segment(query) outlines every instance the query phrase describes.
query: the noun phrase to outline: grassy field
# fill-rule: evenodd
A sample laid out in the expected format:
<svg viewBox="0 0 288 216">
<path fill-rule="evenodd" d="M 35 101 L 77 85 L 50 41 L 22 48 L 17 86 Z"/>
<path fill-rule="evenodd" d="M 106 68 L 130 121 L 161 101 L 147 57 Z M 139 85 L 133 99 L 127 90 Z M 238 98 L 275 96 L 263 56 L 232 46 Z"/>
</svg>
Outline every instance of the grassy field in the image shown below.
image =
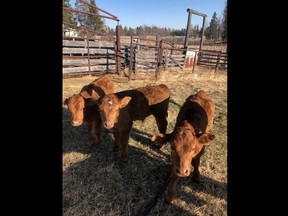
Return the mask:
<svg viewBox="0 0 288 216">
<path fill-rule="evenodd" d="M 129 141 L 128 153 L 129 159 L 127 164 L 121 164 L 118 154 L 114 154 L 112 150 L 113 138 L 112 134 L 105 131 L 102 132 L 103 142 L 99 145 L 89 148 L 85 146 L 86 132 L 85 126 L 73 127 L 69 123 L 70 118 L 66 108 L 63 108 L 63 216 L 90 216 L 95 215 L 104 216 L 129 216 L 140 215 L 157 195 L 170 171 L 171 162 L 169 142 L 161 151 L 150 140 L 153 134 L 158 133 L 155 120 L 151 115 L 144 122 L 138 121 L 134 122 Z M 174 215 L 202 215 L 227 215 L 227 71 L 216 71 L 199 67 L 195 67 L 193 75 L 190 71 L 173 71 L 161 72 L 161 77 L 155 81 L 154 74 L 135 74 L 135 80 L 128 81 L 125 76 L 109 75 L 115 83 L 116 91 L 120 91 L 148 85 L 164 83 L 171 89 L 171 97 L 169 106 L 168 127 L 167 132 L 172 132 L 178 112 L 187 97 L 203 88 L 214 100 L 216 110 L 212 131 L 217 136 L 206 149 L 205 153 L 202 157 L 199 169 L 202 175 L 200 183 L 194 183 L 190 177 L 182 178 L 178 181 L 176 193 L 176 203 L 168 206 L 164 201 L 166 189 L 148 215 L 159 215 L 163 216 Z M 82 86 L 92 81 L 97 77 L 89 76 L 78 78 L 71 78 L 63 79 L 63 96 L 67 97 L 79 92 Z"/>
</svg>

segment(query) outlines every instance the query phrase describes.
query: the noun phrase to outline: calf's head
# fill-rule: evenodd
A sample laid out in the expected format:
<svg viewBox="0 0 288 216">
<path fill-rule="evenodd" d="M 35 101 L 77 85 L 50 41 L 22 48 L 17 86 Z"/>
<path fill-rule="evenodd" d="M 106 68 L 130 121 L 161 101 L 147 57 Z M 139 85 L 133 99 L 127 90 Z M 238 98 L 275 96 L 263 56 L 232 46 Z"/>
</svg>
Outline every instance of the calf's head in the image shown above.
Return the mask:
<svg viewBox="0 0 288 216">
<path fill-rule="evenodd" d="M 215 135 L 208 133 L 204 133 L 196 135 L 194 129 L 189 123 L 185 122 L 183 126 L 179 127 L 170 134 L 166 134 L 154 135 L 151 140 L 161 144 L 166 144 L 164 143 L 170 142 L 171 146 L 172 166 L 172 172 L 180 177 L 186 177 L 190 175 L 191 171 L 191 163 L 193 158 L 200 152 L 204 145 L 208 144 L 215 139 Z"/>
<path fill-rule="evenodd" d="M 120 109 L 124 108 L 128 104 L 131 99 L 131 97 L 127 96 L 119 100 L 115 94 L 108 94 L 98 101 L 99 109 L 104 128 L 110 129 L 114 127 L 115 123 L 119 122 L 118 121 L 120 110 Z"/>
<path fill-rule="evenodd" d="M 63 105 L 66 105 L 68 108 L 70 114 L 71 120 L 71 125 L 74 126 L 78 126 L 82 125 L 84 116 L 85 101 L 83 97 L 75 94 L 70 97 L 63 100 Z"/>
<path fill-rule="evenodd" d="M 99 97 L 95 92 L 94 90 L 88 89 L 87 85 L 82 88 L 80 94 L 75 94 L 68 98 L 63 98 L 63 106 L 67 106 L 70 114 L 71 120 L 71 125 L 74 126 L 79 126 L 83 124 L 85 107 L 90 106 L 94 106 L 96 103 L 96 101 Z"/>
</svg>

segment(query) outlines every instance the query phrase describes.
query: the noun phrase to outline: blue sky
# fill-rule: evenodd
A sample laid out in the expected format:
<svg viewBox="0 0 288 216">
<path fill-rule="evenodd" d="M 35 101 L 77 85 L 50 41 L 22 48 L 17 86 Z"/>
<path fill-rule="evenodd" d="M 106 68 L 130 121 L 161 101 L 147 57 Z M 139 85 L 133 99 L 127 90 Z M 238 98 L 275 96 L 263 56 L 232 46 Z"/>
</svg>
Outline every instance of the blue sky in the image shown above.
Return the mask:
<svg viewBox="0 0 288 216">
<path fill-rule="evenodd" d="M 130 27 L 135 28 L 141 25 L 164 27 L 175 29 L 179 29 L 186 28 L 188 16 L 187 8 L 191 9 L 207 15 L 206 20 L 206 25 L 209 25 L 213 13 L 216 12 L 218 18 L 222 16 L 226 0 L 95 0 L 96 6 L 118 17 L 120 25 Z M 203 18 L 200 16 L 192 14 L 191 22 L 193 26 L 197 24 L 201 27 Z M 107 19 L 103 19 L 108 27 L 113 28 L 117 25 L 117 21 Z M 74 8 L 75 0 L 70 0 L 70 5 Z M 107 14 L 100 12 L 101 15 L 107 15 Z"/>
</svg>

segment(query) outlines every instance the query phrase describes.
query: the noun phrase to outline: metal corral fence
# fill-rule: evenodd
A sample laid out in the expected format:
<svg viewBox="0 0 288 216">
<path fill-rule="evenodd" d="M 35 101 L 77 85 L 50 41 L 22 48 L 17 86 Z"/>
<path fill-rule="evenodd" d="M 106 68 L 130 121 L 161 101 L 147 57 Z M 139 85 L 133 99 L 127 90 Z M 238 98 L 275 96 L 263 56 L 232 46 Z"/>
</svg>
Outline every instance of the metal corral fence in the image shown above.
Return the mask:
<svg viewBox="0 0 288 216">
<path fill-rule="evenodd" d="M 144 37 L 130 37 L 130 41 L 122 41 L 121 32 L 118 17 L 83 0 L 79 1 L 106 14 L 105 16 L 88 12 L 77 10 L 70 8 L 62 8 L 74 13 L 80 13 L 110 19 L 117 21 L 115 36 L 105 34 L 105 33 L 79 26 L 63 22 L 63 72 L 64 78 L 68 75 L 74 75 L 93 74 L 97 75 L 107 73 L 115 73 L 120 74 L 124 69 L 129 68 L 129 72 L 128 77 L 131 78 L 132 73 L 140 72 L 155 72 L 155 78 L 159 75 L 161 70 L 192 68 L 192 73 L 196 64 L 210 66 L 217 68 L 227 66 L 227 54 L 221 52 L 202 49 L 202 36 L 200 41 L 200 45 L 198 49 L 189 48 L 188 43 L 188 34 L 185 38 L 184 48 L 180 48 L 171 43 L 159 38 L 157 35 L 155 39 L 148 39 Z M 186 9 L 189 14 L 187 27 L 191 19 L 189 17 L 193 13 L 204 16 L 203 23 L 206 15 L 190 9 Z"/>
<path fill-rule="evenodd" d="M 66 75 L 88 74 L 119 73 L 127 67 L 129 70 L 129 78 L 133 73 L 140 72 L 154 72 L 156 77 L 158 76 L 161 70 L 174 70 L 186 68 L 192 68 L 193 73 L 195 65 L 200 65 L 214 67 L 215 71 L 227 67 L 227 53 L 220 51 L 176 48 L 173 44 L 157 38 L 155 40 L 138 37 L 131 37 L 129 41 L 122 41 L 120 48 L 120 65 L 117 72 L 116 63 L 116 43 L 114 39 L 107 40 L 106 37 L 104 41 L 102 36 L 97 36 L 96 38 L 90 39 L 78 37 L 63 37 L 63 74 Z"/>
<path fill-rule="evenodd" d="M 227 68 L 228 56 L 226 52 L 217 51 L 205 50 L 201 50 L 198 55 L 198 61 L 197 65 L 207 66 L 210 67 L 215 67 L 215 73 L 217 69 L 225 69 Z"/>
<path fill-rule="evenodd" d="M 195 65 L 199 51 L 195 49 L 185 49 L 177 48 L 172 44 L 158 38 L 154 39 L 149 39 L 138 37 L 131 37 L 129 41 L 121 41 L 120 52 L 120 61 L 121 67 L 119 67 L 120 71 L 117 71 L 116 64 L 116 44 L 115 40 L 103 40 L 102 36 L 97 36 L 97 38 L 87 38 L 64 36 L 63 39 L 63 74 L 66 75 L 84 74 L 119 73 L 126 68 L 129 68 L 129 78 L 133 73 L 140 72 L 155 72 L 155 76 L 157 77 L 161 70 L 168 70 L 188 68 L 193 68 Z"/>
</svg>

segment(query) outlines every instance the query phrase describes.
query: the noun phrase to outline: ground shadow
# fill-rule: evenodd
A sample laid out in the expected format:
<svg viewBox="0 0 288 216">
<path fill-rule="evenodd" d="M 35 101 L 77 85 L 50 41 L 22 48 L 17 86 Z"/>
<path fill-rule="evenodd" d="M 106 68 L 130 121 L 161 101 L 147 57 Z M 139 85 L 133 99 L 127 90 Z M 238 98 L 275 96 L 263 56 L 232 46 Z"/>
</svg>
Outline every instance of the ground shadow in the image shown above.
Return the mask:
<svg viewBox="0 0 288 216">
<path fill-rule="evenodd" d="M 141 204 L 145 205 L 152 195 L 153 196 L 158 187 L 163 183 L 165 177 L 170 170 L 170 165 L 164 161 L 160 161 L 155 158 L 151 158 L 146 152 L 133 147 L 129 147 L 129 159 L 127 163 L 121 163 L 118 152 L 113 152 L 112 148 L 106 146 L 104 141 L 98 146 L 97 151 L 92 151 L 89 157 L 73 164 L 63 171 L 63 210 L 64 214 L 72 208 L 75 213 L 81 209 L 73 208 L 75 206 L 83 206 L 83 200 L 86 200 L 85 209 L 88 215 L 95 211 L 92 208 L 96 203 L 107 202 L 100 205 L 111 205 L 110 207 L 98 206 L 101 211 L 101 215 L 111 214 L 112 215 L 128 215 L 127 210 L 122 208 L 130 202 L 132 206 Z M 137 208 L 134 209 L 131 207 L 130 215 L 136 215 L 140 210 Z"/>
<path fill-rule="evenodd" d="M 136 128 L 134 128 L 132 127 L 130 135 L 130 138 L 147 146 L 155 151 L 159 154 L 164 155 L 164 154 L 160 149 L 155 143 L 156 142 L 151 141 L 152 135 L 152 134 L 147 133 L 143 131 L 141 131 Z"/>
<path fill-rule="evenodd" d="M 63 144 L 63 153 L 67 153 L 72 151 L 76 151 L 82 153 L 91 153 L 96 150 L 98 145 L 94 144 L 91 148 L 86 146 L 86 141 L 87 133 L 85 123 L 80 126 L 76 127 L 71 125 L 70 120 L 70 115 L 69 111 L 64 107 L 62 111 L 63 123 L 62 128 L 63 134 L 62 132 Z M 133 127 L 132 128 L 130 134 L 130 138 L 136 141 L 148 146 L 159 154 L 164 154 L 155 144 L 151 139 L 152 135 L 144 131 L 141 131 Z M 104 128 L 102 128 L 101 136 L 103 141 L 109 144 L 111 148 L 113 147 L 114 137 L 112 132 Z"/>
<path fill-rule="evenodd" d="M 63 108 L 62 111 L 62 138 L 63 144 L 62 142 L 63 149 L 62 147 L 63 154 L 71 152 L 77 152 L 85 154 L 90 153 L 91 153 L 96 150 L 97 150 L 99 145 L 95 144 L 91 147 L 88 147 L 86 144 L 87 132 L 86 127 L 84 122 L 82 125 L 76 127 L 71 125 L 70 120 L 70 115 L 69 111 L 65 108 Z M 103 141 L 113 144 L 112 143 L 114 140 L 113 134 L 108 130 L 102 128 L 101 136 Z"/>
<path fill-rule="evenodd" d="M 90 215 L 94 214 L 101 215 L 142 215 L 157 196 L 155 206 L 150 210 L 148 215 L 167 215 L 171 212 L 177 212 L 177 215 L 196 215 L 176 205 L 169 205 L 164 202 L 164 198 L 167 188 L 159 196 L 159 190 L 165 182 L 166 176 L 169 175 L 171 167 L 171 157 L 160 151 L 151 140 L 152 134 L 132 128 L 130 138 L 140 142 L 145 145 L 149 146 L 152 151 L 148 153 L 142 149 L 129 145 L 128 150 L 128 162 L 124 164 L 120 160 L 120 153 L 112 151 L 114 139 L 113 134 L 102 129 L 102 136 L 103 142 L 98 145 L 94 145 L 90 148 L 85 145 L 87 132 L 85 125 L 78 127 L 73 127 L 70 123 L 69 111 L 63 107 L 63 156 L 67 153 L 73 152 L 85 154 L 85 158 L 76 159 L 72 159 L 70 164 L 63 164 L 63 206 L 63 215 L 77 215 L 81 214 Z M 197 183 L 193 182 L 191 177 L 182 178 L 178 181 L 177 188 L 177 198 L 191 204 L 196 207 L 207 205 L 207 201 L 197 195 L 200 192 L 206 193 L 218 198 L 227 200 L 226 193 L 224 195 L 222 191 L 227 191 L 227 184 L 210 178 L 205 176 L 201 176 L 201 182 Z M 191 188 L 191 192 L 187 193 L 181 189 L 184 186 Z"/>
<path fill-rule="evenodd" d="M 192 213 L 176 205 L 169 205 L 165 203 L 164 198 L 167 190 L 167 186 L 161 195 L 158 190 L 165 184 L 166 176 L 170 174 L 171 164 L 164 160 L 152 156 L 146 152 L 133 146 L 129 146 L 129 159 L 127 163 L 122 163 L 119 158 L 119 153 L 112 152 L 112 148 L 107 148 L 104 142 L 98 146 L 97 150 L 93 151 L 88 158 L 73 164 L 63 171 L 63 209 L 64 213 L 74 206 L 85 207 L 88 215 L 97 210 L 93 209 L 96 203 L 106 202 L 97 207 L 101 210 L 101 214 L 120 215 L 140 215 L 149 206 L 155 197 L 159 198 L 155 203 L 148 215 L 156 214 L 153 209 L 155 208 L 168 212 L 177 209 L 178 215 L 193 215 Z M 227 186 L 226 184 L 215 180 L 208 177 L 202 176 L 200 184 L 193 182 L 191 177 L 182 178 L 178 181 L 177 188 L 177 198 L 191 204 L 196 207 L 207 205 L 207 201 L 197 195 L 200 191 L 219 198 L 227 200 L 223 193 Z M 192 188 L 191 192 L 186 193 L 181 189 L 184 185 Z M 129 214 L 123 206 L 127 206 L 131 205 Z M 111 205 L 108 209 L 101 205 Z M 81 211 L 75 207 L 74 212 Z M 85 199 L 85 205 L 82 203 Z"/>
</svg>

